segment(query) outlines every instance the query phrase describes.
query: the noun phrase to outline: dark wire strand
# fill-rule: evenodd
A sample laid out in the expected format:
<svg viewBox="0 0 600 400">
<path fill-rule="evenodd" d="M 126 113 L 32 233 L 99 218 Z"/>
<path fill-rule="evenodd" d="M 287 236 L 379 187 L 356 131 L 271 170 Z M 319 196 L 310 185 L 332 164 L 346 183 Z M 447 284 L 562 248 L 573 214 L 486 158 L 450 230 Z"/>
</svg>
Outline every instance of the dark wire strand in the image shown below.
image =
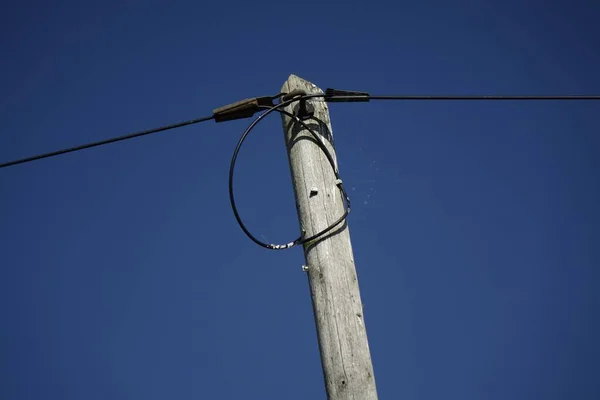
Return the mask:
<svg viewBox="0 0 600 400">
<path fill-rule="evenodd" d="M 47 153 L 37 155 L 4 163 L 0 164 L 0 169 L 11 166 L 60 155 L 99 146 L 134 138 L 160 132 L 195 124 L 211 120 L 215 117 L 211 116 L 207 116 L 178 123 L 124 135 L 82 145 Z"/>
<path fill-rule="evenodd" d="M 508 100 L 512 101 L 525 100 L 579 100 L 600 100 L 600 96 L 590 95 L 591 96 L 581 95 L 565 95 L 551 96 L 529 95 L 466 95 L 462 96 L 458 95 L 369 95 L 369 99 L 374 100 Z M 336 96 L 336 98 L 350 98 L 353 96 Z"/>
<path fill-rule="evenodd" d="M 339 176 L 339 173 L 332 155 L 316 132 L 309 127 L 304 121 L 290 113 L 281 109 L 284 107 L 296 101 L 309 98 L 323 97 L 323 94 L 312 94 L 298 97 L 280 103 L 273 107 L 261 106 L 265 111 L 253 121 L 242 135 L 239 140 L 234 151 L 231 161 L 229 175 L 229 193 L 231 206 L 235 217 L 238 224 L 245 234 L 255 243 L 264 248 L 275 250 L 287 249 L 297 245 L 301 245 L 319 238 L 328 233 L 345 220 L 350 212 L 350 200 Z M 345 205 L 345 210 L 342 216 L 335 222 L 321 231 L 309 237 L 303 238 L 303 235 L 289 243 L 281 245 L 266 243 L 259 240 L 249 231 L 241 219 L 235 202 L 235 198 L 233 188 L 233 180 L 236 161 L 240 150 L 245 140 L 251 131 L 255 128 L 257 124 L 274 111 L 276 111 L 289 117 L 298 123 L 314 137 L 318 145 L 324 153 L 332 167 L 335 177 Z"/>
<path fill-rule="evenodd" d="M 453 100 L 509 100 L 513 101 L 517 100 L 557 100 L 561 101 L 578 100 L 600 100 L 600 96 L 592 95 L 559 95 L 555 96 L 525 95 L 455 95 L 371 95 L 365 94 L 364 96 L 348 95 L 336 95 L 330 98 L 332 100 L 354 100 L 361 98 L 372 100 L 440 100 L 444 101 Z M 157 128 L 133 133 L 113 138 L 51 152 L 15 160 L 0 164 L 0 169 L 15 165 L 34 161 L 112 143 L 159 132 L 194 124 L 214 119 L 214 116 L 207 116 Z M 281 103 L 275 107 L 278 111 L 285 104 L 289 104 L 300 99 L 323 98 L 327 101 L 328 99 L 327 95 L 322 93 L 315 94 L 306 94 Z M 281 93 L 273 98 L 279 98 L 285 93 Z"/>
</svg>

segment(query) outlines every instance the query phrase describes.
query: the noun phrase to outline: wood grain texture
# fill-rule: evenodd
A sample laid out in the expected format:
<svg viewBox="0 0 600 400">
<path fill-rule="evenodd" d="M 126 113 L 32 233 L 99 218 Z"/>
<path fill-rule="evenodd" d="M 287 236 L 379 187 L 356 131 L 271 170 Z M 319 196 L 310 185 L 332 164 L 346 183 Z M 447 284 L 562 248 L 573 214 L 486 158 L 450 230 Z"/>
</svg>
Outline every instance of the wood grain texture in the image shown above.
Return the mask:
<svg viewBox="0 0 600 400">
<path fill-rule="evenodd" d="M 304 250 L 316 324 L 327 395 L 330 400 L 354 399 L 371 400 L 377 399 L 376 386 L 364 319 L 363 310 L 348 226 L 342 224 L 326 239 L 306 244 Z M 300 225 L 307 237 L 319 232 L 335 222 L 344 212 L 343 202 L 331 165 L 308 131 L 288 117 L 282 114 L 285 136 L 293 182 Z M 312 99 L 316 115 L 306 123 L 319 134 L 336 159 L 333 144 L 333 138 L 328 106 L 322 99 Z M 283 86 L 282 92 L 290 92 L 295 89 L 302 89 L 309 93 L 323 92 L 313 84 L 292 74 Z M 285 109 L 292 113 L 299 102 L 294 102 Z"/>
</svg>

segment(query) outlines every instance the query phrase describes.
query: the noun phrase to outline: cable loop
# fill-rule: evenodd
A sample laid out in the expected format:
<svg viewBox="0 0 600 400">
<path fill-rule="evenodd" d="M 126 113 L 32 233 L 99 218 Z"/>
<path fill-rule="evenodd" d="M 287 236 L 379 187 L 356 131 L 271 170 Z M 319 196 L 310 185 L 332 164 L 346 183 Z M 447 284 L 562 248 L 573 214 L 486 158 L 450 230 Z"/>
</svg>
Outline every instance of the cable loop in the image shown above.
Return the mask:
<svg viewBox="0 0 600 400">
<path fill-rule="evenodd" d="M 319 135 L 312 129 L 308 125 L 305 121 L 282 108 L 292 103 L 298 101 L 304 101 L 310 98 L 324 97 L 324 94 L 308 94 L 298 91 L 293 91 L 289 93 L 281 94 L 281 102 L 274 106 L 260 106 L 260 108 L 266 110 L 253 121 L 244 132 L 240 138 L 237 144 L 232 157 L 229 174 L 229 193 L 231 205 L 235 218 L 243 232 L 255 243 L 264 248 L 274 250 L 279 250 L 288 249 L 297 245 L 301 245 L 321 238 L 328 233 L 345 220 L 350 212 L 350 199 L 344 187 L 332 155 Z M 245 140 L 250 133 L 263 119 L 274 111 L 287 116 L 300 125 L 312 135 L 320 149 L 322 150 L 331 166 L 336 180 L 336 185 L 340 192 L 344 206 L 344 213 L 339 219 L 329 226 L 321 231 L 309 237 L 304 237 L 305 232 L 298 238 L 292 242 L 282 245 L 266 243 L 259 240 L 249 231 L 242 221 L 237 208 L 233 191 L 233 178 L 236 161 L 240 150 Z"/>
</svg>

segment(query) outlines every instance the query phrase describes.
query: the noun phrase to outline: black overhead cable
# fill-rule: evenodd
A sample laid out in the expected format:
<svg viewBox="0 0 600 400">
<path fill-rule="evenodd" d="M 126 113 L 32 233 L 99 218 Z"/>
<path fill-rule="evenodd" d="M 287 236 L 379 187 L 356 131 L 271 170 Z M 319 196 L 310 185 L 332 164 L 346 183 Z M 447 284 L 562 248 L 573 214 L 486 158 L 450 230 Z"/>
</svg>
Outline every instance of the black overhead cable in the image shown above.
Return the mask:
<svg viewBox="0 0 600 400">
<path fill-rule="evenodd" d="M 195 119 L 161 127 L 137 132 L 99 141 L 64 149 L 20 159 L 0 164 L 0 169 L 11 166 L 51 157 L 82 150 L 103 145 L 147 135 L 173 129 L 206 121 L 213 119 L 213 116 L 208 116 Z"/>
<path fill-rule="evenodd" d="M 492 95 L 466 95 L 462 96 L 426 95 L 421 96 L 417 95 L 406 95 L 402 96 L 386 95 L 369 95 L 369 99 L 374 100 L 442 100 L 446 101 L 451 100 L 500 100 L 513 101 L 524 100 L 528 101 L 533 100 L 551 100 L 555 101 L 578 100 L 600 100 L 600 96 L 587 96 L 583 95 L 579 96 L 529 96 L 507 95 L 500 95 L 496 96 Z"/>
<path fill-rule="evenodd" d="M 0 164 L 0 169 L 11 166 L 82 150 L 129 139 L 198 123 L 214 119 L 217 123 L 231 120 L 252 117 L 258 110 L 275 106 L 272 101 L 279 98 L 286 94 L 282 94 L 269 97 L 260 97 L 247 99 L 213 110 L 213 115 L 190 120 L 170 125 L 129 134 L 91 143 L 42 154 L 11 161 Z M 406 101 L 425 100 L 481 100 L 485 101 L 492 100 L 558 100 L 562 101 L 575 100 L 600 100 L 600 96 L 584 95 L 553 96 L 509 95 L 385 95 L 371 95 L 365 92 L 361 92 L 332 89 L 327 89 L 323 94 L 298 94 L 293 101 L 319 97 L 328 102 L 367 102 L 371 100 L 402 100 Z"/>
<path fill-rule="evenodd" d="M 371 95 L 366 92 L 362 92 L 333 89 L 327 89 L 321 97 L 324 97 L 327 102 L 367 102 L 371 100 L 390 100 L 411 101 L 426 100 L 449 101 L 520 101 L 543 100 L 549 101 L 590 100 L 600 100 L 600 96 L 592 95 L 549 95 L 545 96 L 539 95 Z"/>
<path fill-rule="evenodd" d="M 0 164 L 0 169 L 15 165 L 86 149 L 181 127 L 211 120 L 221 122 L 252 117 L 257 111 L 264 111 L 249 126 L 242 135 L 234 151 L 230 165 L 229 180 L 229 193 L 232 210 L 239 225 L 245 234 L 255 243 L 265 248 L 274 250 L 285 249 L 301 244 L 305 244 L 323 237 L 346 219 L 350 211 L 350 199 L 344 187 L 332 155 L 323 142 L 320 136 L 310 128 L 302 118 L 282 109 L 294 102 L 300 102 L 299 111 L 306 110 L 306 100 L 320 98 L 327 102 L 367 102 L 371 100 L 415 101 L 423 100 L 446 101 L 463 100 L 470 101 L 509 100 L 513 101 L 528 100 L 556 100 L 560 101 L 579 100 L 600 100 L 600 96 L 581 95 L 561 96 L 476 95 L 371 95 L 365 92 L 350 91 L 333 89 L 328 89 L 323 93 L 316 93 L 308 94 L 304 91 L 296 90 L 289 93 L 281 93 L 275 96 L 259 97 L 246 99 L 215 109 L 212 115 L 161 127 L 133 133 L 104 140 L 29 157 Z M 278 112 L 291 118 L 294 122 L 299 124 L 312 135 L 330 163 L 345 207 L 343 215 L 335 222 L 320 232 L 309 237 L 304 237 L 304 233 L 297 239 L 287 244 L 280 245 L 264 243 L 252 235 L 243 223 L 237 209 L 233 193 L 233 180 L 235 163 L 243 142 L 256 125 L 273 112 Z M 276 99 L 280 100 L 278 104 L 273 103 Z"/>
</svg>

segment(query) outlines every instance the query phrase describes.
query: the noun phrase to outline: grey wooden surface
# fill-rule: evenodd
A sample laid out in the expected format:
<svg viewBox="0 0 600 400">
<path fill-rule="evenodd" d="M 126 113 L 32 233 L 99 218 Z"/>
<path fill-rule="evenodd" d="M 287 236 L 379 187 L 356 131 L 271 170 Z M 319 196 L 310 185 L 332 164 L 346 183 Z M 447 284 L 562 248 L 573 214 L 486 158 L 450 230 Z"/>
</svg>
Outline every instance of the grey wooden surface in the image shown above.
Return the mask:
<svg viewBox="0 0 600 400">
<path fill-rule="evenodd" d="M 334 400 L 349 399 L 372 400 L 377 399 L 376 385 L 367 336 L 361 299 L 349 231 L 346 224 L 340 224 L 333 235 L 329 235 L 326 239 L 306 244 L 304 250 L 316 324 L 320 351 L 328 399 Z M 293 182 L 300 225 L 306 232 L 306 238 L 324 229 L 337 220 L 344 213 L 343 201 L 330 164 L 320 148 L 315 143 L 311 134 L 286 116 L 282 116 L 286 142 Z M 311 101 L 315 108 L 315 118 L 306 122 L 311 128 L 316 130 L 334 155 L 331 124 L 327 103 L 318 98 Z M 295 89 L 302 89 L 310 93 L 322 92 L 315 85 L 292 74 L 283 86 L 282 92 L 289 92 Z M 299 102 L 294 102 L 285 109 L 291 113 Z"/>
</svg>

